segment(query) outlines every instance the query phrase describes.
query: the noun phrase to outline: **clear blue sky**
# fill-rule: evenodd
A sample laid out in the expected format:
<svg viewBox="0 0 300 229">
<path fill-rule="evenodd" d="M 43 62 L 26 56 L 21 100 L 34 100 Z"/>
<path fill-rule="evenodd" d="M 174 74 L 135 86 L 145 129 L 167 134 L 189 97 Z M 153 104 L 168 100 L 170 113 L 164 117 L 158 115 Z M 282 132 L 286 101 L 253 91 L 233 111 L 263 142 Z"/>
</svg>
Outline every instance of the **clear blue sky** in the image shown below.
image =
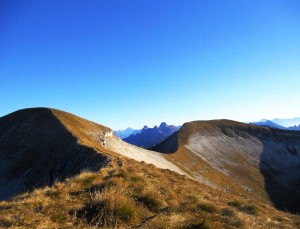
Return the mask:
<svg viewBox="0 0 300 229">
<path fill-rule="evenodd" d="M 100 123 L 115 129 L 122 129 L 129 126 L 139 128 L 146 124 L 152 126 L 163 121 L 174 124 L 180 124 L 187 121 L 204 119 L 227 118 L 242 121 L 250 121 L 265 118 L 300 116 L 300 0 L 294 0 L 218 0 L 171 0 L 107 0 L 103 1 L 47 0 L 1 0 L 0 5 L 0 117 L 21 108 L 42 106 L 61 109 Z"/>
</svg>

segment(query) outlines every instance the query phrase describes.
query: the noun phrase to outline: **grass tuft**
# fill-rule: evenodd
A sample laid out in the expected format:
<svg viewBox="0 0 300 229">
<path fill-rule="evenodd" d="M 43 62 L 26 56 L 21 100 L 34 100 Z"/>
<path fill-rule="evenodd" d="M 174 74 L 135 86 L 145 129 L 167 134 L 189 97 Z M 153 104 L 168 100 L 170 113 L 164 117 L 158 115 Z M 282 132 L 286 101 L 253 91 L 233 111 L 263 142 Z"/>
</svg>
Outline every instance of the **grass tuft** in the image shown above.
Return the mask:
<svg viewBox="0 0 300 229">
<path fill-rule="evenodd" d="M 243 203 L 239 201 L 232 201 L 228 202 L 228 205 L 234 207 L 240 211 L 246 213 L 250 215 L 258 215 L 258 208 L 256 206 Z"/>
<path fill-rule="evenodd" d="M 153 193 L 147 193 L 145 194 L 139 195 L 136 199 L 143 204 L 148 208 L 153 211 L 157 211 L 162 207 L 162 203 L 155 194 L 154 196 Z"/>
<path fill-rule="evenodd" d="M 203 211 L 205 211 L 209 213 L 213 213 L 217 212 L 217 208 L 213 205 L 209 203 L 202 203 L 198 205 L 198 208 Z"/>
</svg>

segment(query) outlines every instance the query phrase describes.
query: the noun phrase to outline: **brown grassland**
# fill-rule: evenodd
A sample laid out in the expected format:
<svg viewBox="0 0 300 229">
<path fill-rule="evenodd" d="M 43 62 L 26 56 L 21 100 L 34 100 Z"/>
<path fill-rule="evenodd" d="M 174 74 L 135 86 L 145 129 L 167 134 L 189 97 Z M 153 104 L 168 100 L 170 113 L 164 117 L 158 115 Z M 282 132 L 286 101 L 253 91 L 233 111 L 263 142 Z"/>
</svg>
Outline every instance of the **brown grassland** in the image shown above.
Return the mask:
<svg viewBox="0 0 300 229">
<path fill-rule="evenodd" d="M 300 220 L 299 216 L 288 214 L 277 210 L 268 204 L 237 196 L 213 189 L 172 171 L 159 169 L 154 166 L 128 159 L 113 157 L 108 167 L 104 168 L 97 172 L 84 171 L 79 175 L 64 182 L 56 182 L 54 186 L 37 189 L 33 192 L 20 195 L 9 201 L 0 202 L 0 227 L 5 228 L 93 228 L 97 227 L 112 228 L 273 228 L 296 228 L 300 226 Z"/>
<path fill-rule="evenodd" d="M 62 111 L 50 110 L 56 117 L 77 140 L 77 144 L 86 146 L 109 159 L 98 171 L 91 172 L 86 170 L 77 175 L 62 181 L 56 181 L 53 186 L 38 188 L 31 192 L 26 192 L 9 200 L 0 202 L 0 228 L 95 228 L 99 227 L 108 228 L 238 228 L 300 228 L 300 217 L 277 210 L 267 202 L 250 196 L 233 194 L 209 187 L 187 177 L 168 170 L 164 170 L 151 165 L 126 158 L 104 147 L 97 139 L 101 140 L 110 129 Z M 15 115 L 24 115 L 23 111 Z M 221 179 L 216 174 L 215 179 Z M 185 158 L 180 158 L 183 163 Z M 20 118 L 22 124 L 24 118 Z M 223 178 L 222 182 L 227 182 Z"/>
</svg>

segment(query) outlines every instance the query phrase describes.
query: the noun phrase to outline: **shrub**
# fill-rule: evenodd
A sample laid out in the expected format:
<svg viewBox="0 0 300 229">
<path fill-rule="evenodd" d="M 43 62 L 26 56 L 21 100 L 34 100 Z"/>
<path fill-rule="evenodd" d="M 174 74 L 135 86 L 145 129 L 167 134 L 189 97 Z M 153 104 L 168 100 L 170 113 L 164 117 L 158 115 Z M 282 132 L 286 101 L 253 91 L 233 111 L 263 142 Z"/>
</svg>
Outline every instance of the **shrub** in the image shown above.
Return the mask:
<svg viewBox="0 0 300 229">
<path fill-rule="evenodd" d="M 198 205 L 198 208 L 203 211 L 205 211 L 209 213 L 212 213 L 217 212 L 217 208 L 213 205 L 208 203 L 202 203 Z"/>
</svg>

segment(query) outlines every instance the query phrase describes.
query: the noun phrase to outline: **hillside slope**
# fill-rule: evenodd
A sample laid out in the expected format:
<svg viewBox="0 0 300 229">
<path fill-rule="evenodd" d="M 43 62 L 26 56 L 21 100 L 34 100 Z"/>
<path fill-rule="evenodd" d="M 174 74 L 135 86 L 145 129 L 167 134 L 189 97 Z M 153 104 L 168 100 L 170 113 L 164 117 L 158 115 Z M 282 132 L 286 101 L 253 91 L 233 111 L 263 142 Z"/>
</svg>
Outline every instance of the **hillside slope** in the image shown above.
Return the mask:
<svg viewBox="0 0 300 229">
<path fill-rule="evenodd" d="M 210 186 L 232 193 L 243 196 L 253 197 L 265 201 L 269 201 L 279 209 L 294 212 L 300 212 L 300 194 L 299 190 L 300 180 L 300 132 L 281 130 L 245 124 L 227 120 L 217 120 L 213 121 L 198 121 L 185 123 L 179 131 L 154 148 L 153 150 L 164 153 L 165 158 L 171 161 L 196 179 Z"/>
<path fill-rule="evenodd" d="M 32 108 L 18 111 L 0 118 L 0 200 L 7 199 L 28 190 L 53 184 L 57 180 L 62 180 L 80 173 L 82 170 L 97 171 L 104 166 L 114 157 L 120 157 L 124 156 L 156 165 L 158 167 L 173 170 L 179 173 L 184 173 L 171 163 L 162 157 L 160 153 L 146 150 L 127 144 L 114 135 L 111 129 L 68 113 L 54 109 L 42 108 Z"/>
<path fill-rule="evenodd" d="M 195 175 L 176 161 L 168 160 L 160 153 L 142 149 L 124 142 L 114 135 L 110 129 L 98 124 L 59 110 L 43 108 L 21 110 L 0 118 L 0 191 L 1 199 L 6 201 L 0 201 L 0 228 L 93 228 L 97 227 L 112 228 L 129 228 L 133 227 L 150 228 L 273 228 L 279 227 L 294 228 L 300 225 L 300 220 L 297 216 L 278 211 L 269 205 L 255 198 L 228 193 L 207 186 L 180 174 L 186 174 Z M 156 166 L 146 164 L 151 163 Z"/>
<path fill-rule="evenodd" d="M 63 182 L 57 182 L 51 187 L 46 187 L 22 194 L 9 201 L 0 202 L 0 228 L 7 228 L 121 228 L 212 228 L 216 229 L 225 228 L 296 228 L 300 226 L 300 220 L 299 216 L 288 214 L 277 210 L 267 204 L 252 199 L 241 197 L 213 189 L 169 170 L 163 170 L 148 164 L 125 158 L 113 158 L 106 167 L 96 172 L 83 172 L 77 176 L 68 179 Z"/>
<path fill-rule="evenodd" d="M 0 199 L 6 199 L 28 190 L 32 190 L 35 188 L 53 184 L 57 180 L 61 180 L 79 173 L 82 170 L 97 170 L 109 162 L 108 157 L 104 154 L 98 153 L 92 148 L 82 144 L 79 144 L 77 138 L 69 132 L 66 128 L 57 118 L 50 109 L 29 109 L 15 112 L 0 119 Z M 108 130 L 99 126 L 99 130 L 104 131 Z"/>
</svg>

